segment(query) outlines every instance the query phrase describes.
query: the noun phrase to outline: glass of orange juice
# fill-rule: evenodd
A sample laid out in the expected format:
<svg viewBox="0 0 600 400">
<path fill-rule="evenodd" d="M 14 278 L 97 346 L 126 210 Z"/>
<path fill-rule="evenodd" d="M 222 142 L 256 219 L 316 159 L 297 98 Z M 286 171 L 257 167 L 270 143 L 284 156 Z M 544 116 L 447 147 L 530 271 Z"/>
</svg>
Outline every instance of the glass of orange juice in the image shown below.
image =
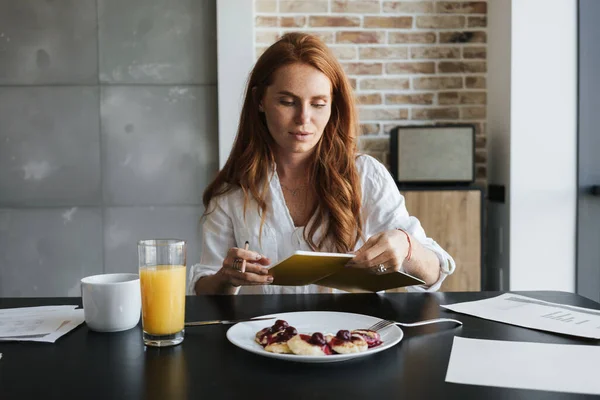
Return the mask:
<svg viewBox="0 0 600 400">
<path fill-rule="evenodd" d="M 168 239 L 153 239 L 138 241 L 139 269 L 141 291 L 142 309 L 143 338 L 145 345 L 150 346 L 163 347 L 176 345 L 181 343 L 184 337 L 185 294 L 186 286 L 186 244 L 184 240 Z"/>
</svg>

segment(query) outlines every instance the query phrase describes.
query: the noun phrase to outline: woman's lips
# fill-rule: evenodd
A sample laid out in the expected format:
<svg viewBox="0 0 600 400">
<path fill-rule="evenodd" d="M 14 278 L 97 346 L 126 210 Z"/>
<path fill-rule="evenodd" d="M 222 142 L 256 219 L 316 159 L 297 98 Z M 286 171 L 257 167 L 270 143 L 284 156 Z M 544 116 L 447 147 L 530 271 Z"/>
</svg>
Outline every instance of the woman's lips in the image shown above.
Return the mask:
<svg viewBox="0 0 600 400">
<path fill-rule="evenodd" d="M 308 140 L 308 137 L 312 134 L 308 132 L 288 132 L 298 140 Z"/>
</svg>

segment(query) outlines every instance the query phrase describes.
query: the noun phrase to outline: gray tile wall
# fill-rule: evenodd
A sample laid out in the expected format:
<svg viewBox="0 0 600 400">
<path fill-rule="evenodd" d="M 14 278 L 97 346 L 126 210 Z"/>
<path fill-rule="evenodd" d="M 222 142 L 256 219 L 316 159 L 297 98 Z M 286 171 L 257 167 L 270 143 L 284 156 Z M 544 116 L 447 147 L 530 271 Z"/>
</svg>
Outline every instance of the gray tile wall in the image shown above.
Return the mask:
<svg viewBox="0 0 600 400">
<path fill-rule="evenodd" d="M 86 275 L 108 272 L 137 272 L 137 240 L 145 238 L 173 237 L 188 240 L 188 266 L 199 260 L 198 222 L 203 210 L 200 195 L 218 167 L 216 60 L 216 0 L 125 0 L 0 0 L 0 297 L 47 296 L 80 296 L 79 280 Z"/>
</svg>

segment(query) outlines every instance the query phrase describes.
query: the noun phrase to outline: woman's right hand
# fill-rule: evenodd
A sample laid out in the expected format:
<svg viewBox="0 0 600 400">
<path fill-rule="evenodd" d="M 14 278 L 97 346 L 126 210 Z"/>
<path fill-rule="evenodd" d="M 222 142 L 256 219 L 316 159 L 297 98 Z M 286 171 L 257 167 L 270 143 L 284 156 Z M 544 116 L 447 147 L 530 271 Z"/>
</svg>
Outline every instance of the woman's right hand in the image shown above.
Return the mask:
<svg viewBox="0 0 600 400">
<path fill-rule="evenodd" d="M 234 287 L 250 285 L 265 285 L 273 282 L 273 277 L 268 274 L 268 269 L 264 267 L 271 263 L 270 259 L 254 251 L 234 247 L 229 250 L 223 262 L 222 267 L 216 274 L 225 285 Z M 241 271 L 242 260 L 246 260 L 245 265 L 245 270 Z M 235 264 L 236 259 L 240 260 Z"/>
</svg>

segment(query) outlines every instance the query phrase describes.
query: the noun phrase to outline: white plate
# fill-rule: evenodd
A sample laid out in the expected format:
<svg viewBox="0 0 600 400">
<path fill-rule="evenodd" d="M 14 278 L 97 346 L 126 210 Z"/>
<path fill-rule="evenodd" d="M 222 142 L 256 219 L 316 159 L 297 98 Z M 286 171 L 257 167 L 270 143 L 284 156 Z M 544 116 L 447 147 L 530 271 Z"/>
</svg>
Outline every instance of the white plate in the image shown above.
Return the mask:
<svg viewBox="0 0 600 400">
<path fill-rule="evenodd" d="M 254 341 L 256 333 L 263 328 L 272 326 L 278 318 L 286 321 L 300 333 L 309 334 L 316 332 L 336 334 L 341 329 L 350 330 L 366 328 L 381 320 L 381 318 L 352 313 L 311 311 L 312 312 L 295 312 L 265 315 L 260 317 L 274 317 L 277 319 L 252 322 L 238 323 L 227 330 L 227 339 L 235 345 L 247 351 L 267 357 L 291 361 L 313 363 L 321 363 L 343 361 L 356 358 L 368 356 L 387 349 L 395 345 L 403 339 L 403 332 L 398 326 L 394 325 L 384 329 L 380 333 L 383 344 L 360 353 L 346 354 L 336 354 L 324 356 L 303 356 L 291 354 L 279 354 L 268 352 L 260 345 Z"/>
</svg>

